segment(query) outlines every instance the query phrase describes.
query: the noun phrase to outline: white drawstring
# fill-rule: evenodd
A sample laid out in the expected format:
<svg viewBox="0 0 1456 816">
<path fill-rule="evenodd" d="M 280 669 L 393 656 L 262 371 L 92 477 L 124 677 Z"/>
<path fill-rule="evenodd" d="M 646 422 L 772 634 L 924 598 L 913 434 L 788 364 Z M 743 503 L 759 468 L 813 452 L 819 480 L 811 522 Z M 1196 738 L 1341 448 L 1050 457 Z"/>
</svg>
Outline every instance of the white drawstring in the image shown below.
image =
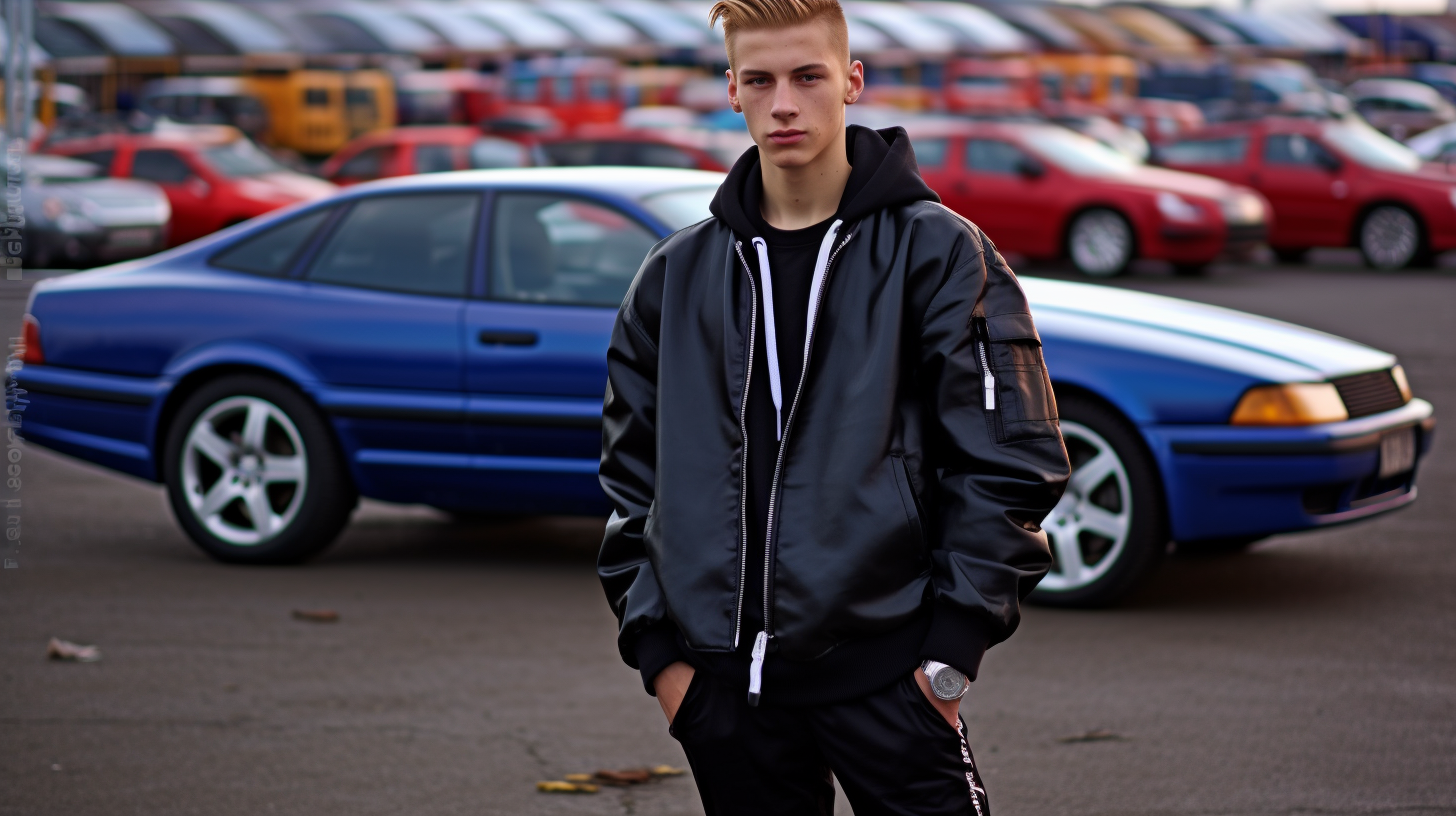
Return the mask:
<svg viewBox="0 0 1456 816">
<path fill-rule="evenodd" d="M 770 385 L 770 391 L 776 414 L 776 439 L 782 440 L 782 386 L 776 336 L 776 329 L 772 283 L 766 242 L 760 237 L 755 237 L 751 241 L 757 253 L 763 295 L 765 323 L 765 338 Z M 801 373 L 808 367 L 816 306 L 825 280 L 830 253 L 843 221 L 834 220 L 821 243 L 814 269 L 807 310 L 805 340 Z"/>
</svg>

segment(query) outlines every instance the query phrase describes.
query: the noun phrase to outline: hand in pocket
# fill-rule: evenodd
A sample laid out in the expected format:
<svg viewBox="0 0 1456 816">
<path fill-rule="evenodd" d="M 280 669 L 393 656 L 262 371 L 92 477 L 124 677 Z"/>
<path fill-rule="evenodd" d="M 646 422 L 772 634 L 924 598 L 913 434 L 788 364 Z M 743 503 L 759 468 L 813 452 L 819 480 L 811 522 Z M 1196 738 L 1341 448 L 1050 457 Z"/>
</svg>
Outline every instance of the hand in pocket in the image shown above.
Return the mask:
<svg viewBox="0 0 1456 816">
<path fill-rule="evenodd" d="M 670 725 L 672 724 L 690 686 L 695 670 L 689 663 L 679 661 L 669 665 L 657 675 L 653 682 L 657 698 Z"/>
</svg>

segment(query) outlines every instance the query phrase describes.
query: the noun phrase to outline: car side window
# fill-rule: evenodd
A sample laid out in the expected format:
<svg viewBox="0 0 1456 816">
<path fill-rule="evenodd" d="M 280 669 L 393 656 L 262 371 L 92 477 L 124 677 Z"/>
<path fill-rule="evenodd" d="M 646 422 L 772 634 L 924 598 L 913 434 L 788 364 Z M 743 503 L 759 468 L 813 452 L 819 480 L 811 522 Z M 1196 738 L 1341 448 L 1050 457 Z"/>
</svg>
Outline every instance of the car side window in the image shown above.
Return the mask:
<svg viewBox="0 0 1456 816">
<path fill-rule="evenodd" d="M 580 198 L 543 193 L 506 193 L 497 196 L 492 221 L 490 296 L 498 300 L 608 307 L 618 307 L 648 251 L 658 240 L 647 228 L 616 209 Z"/>
<path fill-rule="evenodd" d="M 568 142 L 554 142 L 543 145 L 543 150 L 552 165 L 561 166 L 585 166 L 597 164 L 607 164 L 602 159 L 599 143 L 588 141 L 572 141 Z"/>
<path fill-rule="evenodd" d="M 1321 167 L 1336 161 L 1335 157 L 1320 144 L 1301 134 L 1270 134 L 1265 137 L 1263 159 L 1266 164 Z"/>
<path fill-rule="evenodd" d="M 469 165 L 473 168 L 521 167 L 530 164 L 530 158 L 524 145 L 509 140 L 493 137 L 484 137 L 473 143 L 469 150 Z"/>
<path fill-rule="evenodd" d="M 1012 144 L 1003 141 L 984 139 L 972 139 L 967 142 L 966 149 L 965 166 L 973 172 L 1012 175 L 1018 174 L 1018 168 L 1025 158 L 1025 154 Z"/>
<path fill-rule="evenodd" d="M 1235 136 L 1226 138 L 1210 139 L 1194 139 L 1171 143 L 1158 149 L 1157 153 L 1161 160 L 1171 164 L 1212 165 L 1234 165 L 1244 163 L 1248 140 L 1246 136 Z"/>
<path fill-rule="evenodd" d="M 271 277 L 282 277 L 287 275 L 301 251 L 332 212 L 332 207 L 324 207 L 291 219 L 237 242 L 211 258 L 212 265 L 224 269 Z"/>
<path fill-rule="evenodd" d="M 621 160 L 615 163 L 629 166 L 668 167 L 672 168 L 693 169 L 697 167 L 697 159 L 687 151 L 672 145 L 660 144 L 648 142 L 625 142 L 618 145 L 622 153 Z"/>
<path fill-rule="evenodd" d="M 945 138 L 926 138 L 912 140 L 912 148 L 918 167 L 926 167 L 937 168 L 944 165 L 947 152 L 948 142 Z"/>
<path fill-rule="evenodd" d="M 481 198 L 477 193 L 383 195 L 357 200 L 312 263 L 307 277 L 310 281 L 429 295 L 462 296 L 466 293 Z"/>
<path fill-rule="evenodd" d="M 335 178 L 356 181 L 364 181 L 379 178 L 383 171 L 384 165 L 387 158 L 392 150 L 392 146 L 377 146 L 367 148 L 346 161 L 335 174 Z"/>
<path fill-rule="evenodd" d="M 80 160 L 90 162 L 97 165 L 101 168 L 103 174 L 109 175 L 111 171 L 112 166 L 115 155 L 115 150 L 100 150 L 83 153 L 73 154 L 69 157 Z"/>
<path fill-rule="evenodd" d="M 414 152 L 414 172 L 419 173 L 447 172 L 454 170 L 454 148 L 447 144 L 416 144 Z"/>
<path fill-rule="evenodd" d="M 143 179 L 163 184 L 178 184 L 186 181 L 193 173 L 189 166 L 176 151 L 164 149 L 140 149 L 134 154 L 131 173 L 132 178 Z"/>
</svg>

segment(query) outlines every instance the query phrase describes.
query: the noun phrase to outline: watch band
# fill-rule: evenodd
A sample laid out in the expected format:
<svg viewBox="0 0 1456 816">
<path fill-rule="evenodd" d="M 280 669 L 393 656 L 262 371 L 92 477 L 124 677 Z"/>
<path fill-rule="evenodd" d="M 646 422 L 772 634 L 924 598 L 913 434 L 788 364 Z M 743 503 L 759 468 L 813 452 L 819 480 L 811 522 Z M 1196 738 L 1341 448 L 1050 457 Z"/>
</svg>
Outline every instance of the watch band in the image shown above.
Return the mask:
<svg viewBox="0 0 1456 816">
<path fill-rule="evenodd" d="M 930 682 L 932 693 L 939 699 L 947 701 L 958 700 L 967 692 L 970 682 L 965 674 L 946 664 L 932 660 L 925 660 L 920 667 Z"/>
</svg>

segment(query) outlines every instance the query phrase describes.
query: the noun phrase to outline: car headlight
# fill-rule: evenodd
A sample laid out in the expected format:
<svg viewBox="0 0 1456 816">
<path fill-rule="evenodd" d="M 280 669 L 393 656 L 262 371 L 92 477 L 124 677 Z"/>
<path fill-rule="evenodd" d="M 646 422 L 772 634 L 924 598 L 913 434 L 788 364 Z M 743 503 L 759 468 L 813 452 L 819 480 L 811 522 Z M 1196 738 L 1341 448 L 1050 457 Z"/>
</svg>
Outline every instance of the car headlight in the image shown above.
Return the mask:
<svg viewBox="0 0 1456 816">
<path fill-rule="evenodd" d="M 1397 364 L 1392 368 L 1390 373 L 1398 388 L 1404 401 L 1408 403 L 1413 397 L 1413 392 L 1411 388 L 1407 377 L 1401 365 Z"/>
<path fill-rule="evenodd" d="M 1308 425 L 1347 420 L 1349 415 L 1336 387 L 1330 383 L 1294 383 L 1251 387 L 1240 399 L 1230 419 L 1232 425 L 1284 426 Z"/>
<path fill-rule="evenodd" d="M 1262 201 L 1257 195 L 1245 192 L 1234 195 L 1221 202 L 1221 208 L 1226 222 L 1231 225 L 1238 225 L 1259 224 L 1265 222 L 1266 218 L 1265 206 Z"/>
<path fill-rule="evenodd" d="M 1157 206 L 1160 213 L 1168 220 L 1187 223 L 1201 221 L 1203 212 L 1197 207 L 1181 197 L 1173 193 L 1164 191 L 1159 193 L 1157 197 Z"/>
<path fill-rule="evenodd" d="M 1449 192 L 1449 196 L 1452 203 L 1453 207 L 1456 207 L 1456 187 L 1453 187 Z"/>
</svg>

